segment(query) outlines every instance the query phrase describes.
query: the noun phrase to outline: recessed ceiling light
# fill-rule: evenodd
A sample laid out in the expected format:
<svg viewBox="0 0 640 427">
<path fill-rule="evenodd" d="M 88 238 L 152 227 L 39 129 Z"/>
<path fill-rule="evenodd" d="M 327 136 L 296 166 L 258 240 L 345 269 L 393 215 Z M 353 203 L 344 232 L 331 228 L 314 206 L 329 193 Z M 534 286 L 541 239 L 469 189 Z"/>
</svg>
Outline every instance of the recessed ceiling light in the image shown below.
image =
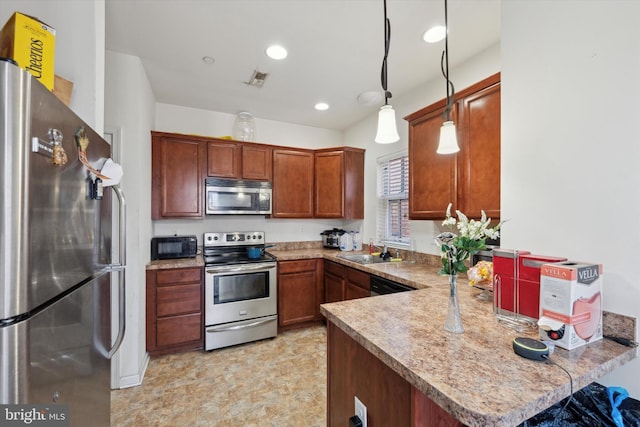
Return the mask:
<svg viewBox="0 0 640 427">
<path fill-rule="evenodd" d="M 440 41 L 444 39 L 446 34 L 446 29 L 443 25 L 438 25 L 433 27 L 426 31 L 423 35 L 423 40 L 428 43 L 435 43 Z"/>
<path fill-rule="evenodd" d="M 212 57 L 208 56 L 204 56 L 203 58 L 202 56 L 202 61 L 206 64 L 210 65 L 214 63 L 215 61 L 216 60 Z"/>
<path fill-rule="evenodd" d="M 329 105 L 328 104 L 323 102 L 318 102 L 320 103 L 315 104 L 314 108 L 317 110 L 322 111 L 329 109 Z"/>
<path fill-rule="evenodd" d="M 270 45 L 266 50 L 266 54 L 271 58 L 276 60 L 280 60 L 286 58 L 288 54 L 287 50 L 283 47 L 279 45 Z"/>
</svg>

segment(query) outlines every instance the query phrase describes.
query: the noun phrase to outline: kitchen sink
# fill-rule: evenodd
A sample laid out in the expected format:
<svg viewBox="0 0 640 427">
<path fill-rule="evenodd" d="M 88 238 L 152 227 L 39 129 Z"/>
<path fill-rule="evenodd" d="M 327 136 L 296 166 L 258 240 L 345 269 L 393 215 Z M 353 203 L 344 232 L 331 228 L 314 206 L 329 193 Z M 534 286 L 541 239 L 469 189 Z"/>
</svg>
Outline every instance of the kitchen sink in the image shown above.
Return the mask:
<svg viewBox="0 0 640 427">
<path fill-rule="evenodd" d="M 381 263 L 386 262 L 378 256 L 375 256 L 367 254 L 354 254 L 352 255 L 339 255 L 336 257 L 361 264 L 368 264 Z"/>
</svg>

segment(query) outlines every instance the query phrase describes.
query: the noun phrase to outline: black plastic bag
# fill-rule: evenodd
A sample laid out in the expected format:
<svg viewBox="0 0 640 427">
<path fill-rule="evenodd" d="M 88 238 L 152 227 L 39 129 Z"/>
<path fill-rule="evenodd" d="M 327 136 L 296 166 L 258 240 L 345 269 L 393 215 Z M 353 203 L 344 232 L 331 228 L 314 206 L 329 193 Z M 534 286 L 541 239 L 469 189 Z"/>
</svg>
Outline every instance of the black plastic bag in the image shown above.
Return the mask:
<svg viewBox="0 0 640 427">
<path fill-rule="evenodd" d="M 562 410 L 568 398 L 525 421 L 518 427 L 618 427 L 612 416 L 612 408 L 607 391 L 607 387 L 594 382 L 575 393 L 567 407 Z M 623 400 L 618 407 L 625 427 L 640 427 L 640 401 L 629 397 Z"/>
</svg>

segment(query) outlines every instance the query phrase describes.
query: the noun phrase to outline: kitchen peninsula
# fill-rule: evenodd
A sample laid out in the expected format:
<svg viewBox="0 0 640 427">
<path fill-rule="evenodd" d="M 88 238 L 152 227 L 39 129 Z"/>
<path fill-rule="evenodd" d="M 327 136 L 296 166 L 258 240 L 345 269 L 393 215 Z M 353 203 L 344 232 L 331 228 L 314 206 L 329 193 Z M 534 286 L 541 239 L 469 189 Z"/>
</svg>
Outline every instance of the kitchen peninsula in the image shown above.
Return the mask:
<svg viewBox="0 0 640 427">
<path fill-rule="evenodd" d="M 447 278 L 435 275 L 434 267 L 425 267 L 433 271 L 422 276 L 430 277 L 428 289 L 321 305 L 321 311 L 328 320 L 328 417 L 327 426 L 345 425 L 354 412 L 354 396 L 358 397 L 368 409 L 368 420 L 376 425 L 420 426 L 429 425 L 514 426 L 570 395 L 570 381 L 566 373 L 553 364 L 525 359 L 512 352 L 512 339 L 517 336 L 526 335 L 537 338 L 537 331 L 518 333 L 498 323 L 493 314 L 491 303 L 477 298 L 478 289 L 459 285 L 459 295 L 465 332 L 461 335 L 444 332 L 448 290 Z M 574 392 L 638 356 L 636 350 L 605 339 L 571 351 L 556 349 L 550 358 L 572 374 Z M 603 332 L 635 338 L 635 319 L 605 312 Z M 422 269 L 416 265 L 376 265 L 371 268 L 403 270 Z"/>
<path fill-rule="evenodd" d="M 494 316 L 492 302 L 477 298 L 481 291 L 459 280 L 459 296 L 465 333 L 458 335 L 445 332 L 443 327 L 447 306 L 448 287 L 447 278 L 437 274 L 437 257 L 428 256 L 418 262 L 389 262 L 364 265 L 341 258 L 354 253 L 278 242 L 277 249 L 268 251 L 278 257 L 278 262 L 317 261 L 316 268 L 332 263 L 414 287 L 416 291 L 349 300 L 321 305 L 318 309 L 327 320 L 328 383 L 327 392 L 327 426 L 343 426 L 354 413 L 354 395 L 367 406 L 369 426 L 427 426 L 431 425 L 514 426 L 553 405 L 569 395 L 571 390 L 569 378 L 561 368 L 549 363 L 532 361 L 516 355 L 512 349 L 512 338 L 523 335 L 537 338 L 537 331 L 517 333 L 499 323 Z M 556 349 L 550 358 L 569 371 L 573 378 L 573 392 L 578 390 L 637 357 L 637 350 L 605 339 L 571 351 Z M 292 273 L 302 279 L 291 281 L 279 291 L 279 298 L 291 291 L 300 298 L 283 301 L 295 303 L 294 316 L 280 305 L 278 314 L 282 319 L 303 318 L 295 327 L 318 323 L 314 316 L 320 297 L 308 297 L 313 287 L 307 283 L 311 276 L 305 274 Z M 636 339 L 636 318 L 604 312 L 604 334 Z M 147 266 L 148 274 L 165 269 L 202 266 L 202 257 L 190 260 L 156 261 Z M 320 278 L 317 286 L 324 287 Z M 308 305 L 308 311 L 300 310 Z"/>
</svg>

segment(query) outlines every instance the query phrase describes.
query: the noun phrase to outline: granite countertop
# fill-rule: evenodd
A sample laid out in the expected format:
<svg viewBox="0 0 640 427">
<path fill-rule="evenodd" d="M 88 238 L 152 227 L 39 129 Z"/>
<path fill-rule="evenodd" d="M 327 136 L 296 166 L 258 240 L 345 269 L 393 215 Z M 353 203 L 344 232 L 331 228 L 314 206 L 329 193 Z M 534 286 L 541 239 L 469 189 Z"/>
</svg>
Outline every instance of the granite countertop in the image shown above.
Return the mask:
<svg viewBox="0 0 640 427">
<path fill-rule="evenodd" d="M 556 403 L 570 394 L 569 377 L 559 367 L 549 363 L 532 361 L 516 355 L 512 349 L 512 341 L 517 336 L 537 337 L 537 331 L 530 330 L 518 333 L 498 322 L 494 316 L 492 302 L 478 299 L 479 291 L 460 280 L 458 285 L 464 334 L 455 334 L 444 331 L 449 289 L 447 278 L 437 275 L 430 280 L 427 289 L 321 305 L 323 315 L 415 387 L 460 421 L 469 426 L 514 426 Z M 609 340 L 600 340 L 569 352 L 557 347 L 550 358 L 569 371 L 573 378 L 573 388 L 575 392 L 637 356 L 637 349 L 626 347 Z M 635 321 L 629 317 L 605 316 L 605 332 L 623 326 L 632 329 L 630 337 L 635 340 Z"/>
<path fill-rule="evenodd" d="M 340 255 L 368 254 L 368 252 L 345 252 L 335 249 L 329 249 L 319 246 L 310 248 L 267 250 L 280 261 L 284 261 L 321 258 L 329 260 L 411 286 L 418 289 L 429 287 L 431 283 L 441 282 L 442 278 L 436 275 L 438 268 L 428 263 L 388 262 L 364 265 L 341 258 Z M 150 261 L 146 266 L 146 270 L 172 269 L 177 268 L 204 267 L 204 260 L 201 253 L 194 258 L 174 259 Z"/>
<path fill-rule="evenodd" d="M 156 260 L 148 262 L 146 266 L 147 270 L 174 269 L 175 268 L 203 267 L 204 267 L 204 261 L 203 256 L 199 254 L 194 258 L 171 259 L 161 260 Z"/>
<path fill-rule="evenodd" d="M 424 263 L 412 263 L 404 261 L 400 262 L 389 262 L 370 264 L 360 264 L 340 257 L 344 255 L 363 254 L 369 254 L 365 251 L 357 252 L 342 252 L 341 250 L 320 248 L 284 250 L 270 250 L 269 252 L 277 257 L 278 261 L 282 261 L 306 259 L 321 258 L 342 264 L 346 266 L 380 276 L 419 289 L 427 288 L 436 283 L 441 283 L 443 279 L 436 274 L 439 268 L 432 264 Z"/>
<path fill-rule="evenodd" d="M 482 291 L 467 285 L 462 276 L 458 280 L 459 298 L 465 332 L 461 334 L 448 333 L 443 329 L 447 308 L 449 284 L 446 277 L 437 275 L 439 257 L 429 256 L 417 263 L 391 262 L 363 265 L 339 257 L 356 253 L 318 247 L 293 248 L 278 244 L 278 249 L 268 251 L 280 261 L 321 258 L 329 260 L 414 287 L 416 291 L 324 304 L 320 307 L 323 315 L 415 387 L 459 420 L 470 426 L 514 426 L 554 404 L 570 394 L 570 379 L 557 365 L 525 359 L 512 352 L 512 341 L 517 336 L 537 337 L 537 329 L 518 333 L 498 322 L 494 315 L 492 302 L 477 298 Z M 574 392 L 636 357 L 638 350 L 604 339 L 571 351 L 557 348 L 550 358 L 572 374 Z M 604 312 L 604 333 L 635 339 L 636 318 Z M 203 258 L 199 254 L 197 258 L 155 261 L 148 262 L 146 269 L 161 269 L 205 266 Z"/>
</svg>

